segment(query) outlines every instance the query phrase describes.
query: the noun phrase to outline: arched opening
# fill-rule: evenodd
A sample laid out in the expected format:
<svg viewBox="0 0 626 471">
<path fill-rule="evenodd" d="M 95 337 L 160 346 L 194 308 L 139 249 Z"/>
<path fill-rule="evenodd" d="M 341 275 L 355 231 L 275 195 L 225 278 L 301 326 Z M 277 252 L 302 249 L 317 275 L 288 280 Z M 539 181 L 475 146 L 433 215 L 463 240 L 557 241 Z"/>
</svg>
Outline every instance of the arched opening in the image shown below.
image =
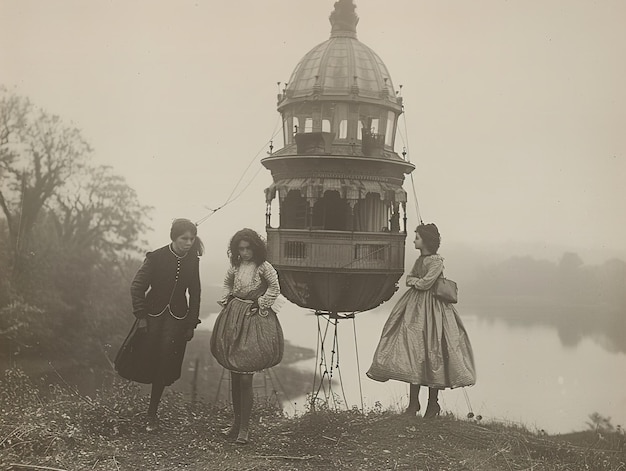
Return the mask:
<svg viewBox="0 0 626 471">
<path fill-rule="evenodd" d="M 365 198 L 360 200 L 355 204 L 354 213 L 355 231 L 372 232 L 378 232 L 388 230 L 388 222 L 387 218 L 388 210 L 387 205 L 380 197 L 379 193 L 368 193 Z"/>
<path fill-rule="evenodd" d="M 330 190 L 325 192 L 324 197 L 318 200 L 313 207 L 312 223 L 312 227 L 316 229 L 333 230 L 349 230 L 349 222 L 351 219 L 351 213 L 350 208 L 347 202 L 341 198 L 339 192 Z"/>
<path fill-rule="evenodd" d="M 298 190 L 291 190 L 281 203 L 280 212 L 280 227 L 286 229 L 302 229 L 307 227 L 307 215 L 308 203 Z"/>
</svg>

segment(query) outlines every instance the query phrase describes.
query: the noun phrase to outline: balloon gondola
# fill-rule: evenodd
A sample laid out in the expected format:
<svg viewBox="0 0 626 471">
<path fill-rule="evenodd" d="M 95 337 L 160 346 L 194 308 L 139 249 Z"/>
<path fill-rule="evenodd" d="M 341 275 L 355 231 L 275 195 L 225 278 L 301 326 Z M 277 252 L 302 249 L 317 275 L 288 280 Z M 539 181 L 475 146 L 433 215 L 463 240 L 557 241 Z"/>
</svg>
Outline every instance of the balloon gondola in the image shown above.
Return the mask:
<svg viewBox="0 0 626 471">
<path fill-rule="evenodd" d="M 394 151 L 397 122 L 403 111 L 403 99 L 394 89 L 390 74 L 377 54 L 357 39 L 356 28 L 358 20 L 352 0 L 339 0 L 330 16 L 331 37 L 309 51 L 297 65 L 285 87 L 277 96 L 277 108 L 282 117 L 284 146 L 261 161 L 272 174 L 273 184 L 265 190 L 268 258 L 279 273 L 282 294 L 290 301 L 303 308 L 311 309 L 335 324 L 342 318 L 354 318 L 354 313 L 372 309 L 391 298 L 404 271 L 405 238 L 407 233 L 406 192 L 402 187 L 405 176 L 414 170 L 414 165 Z M 272 224 L 272 204 L 277 199 L 279 208 L 278 226 Z"/>
</svg>

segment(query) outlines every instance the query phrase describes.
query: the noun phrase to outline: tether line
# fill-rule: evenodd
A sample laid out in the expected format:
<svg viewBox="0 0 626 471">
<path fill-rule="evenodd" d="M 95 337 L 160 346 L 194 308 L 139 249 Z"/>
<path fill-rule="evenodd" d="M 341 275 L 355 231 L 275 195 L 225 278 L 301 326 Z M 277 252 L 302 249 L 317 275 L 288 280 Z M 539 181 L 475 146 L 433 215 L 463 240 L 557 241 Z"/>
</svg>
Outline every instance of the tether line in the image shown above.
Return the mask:
<svg viewBox="0 0 626 471">
<path fill-rule="evenodd" d="M 239 193 L 235 194 L 246 174 L 252 165 L 258 158 L 262 151 L 270 144 L 281 129 L 278 123 L 282 121 L 278 117 L 277 124 L 272 135 L 263 145 L 249 162 L 245 169 L 244 169 L 229 195 L 224 203 L 216 208 L 207 208 L 210 212 L 195 222 L 196 226 L 198 226 L 207 220 L 218 211 L 231 203 L 241 196 L 254 180 L 258 174 L 259 174 L 263 167 L 259 167 L 251 179 Z M 284 119 L 282 123 L 284 126 Z"/>
<path fill-rule="evenodd" d="M 361 371 L 360 366 L 358 347 L 357 337 L 356 324 L 356 315 L 352 316 L 353 324 L 353 328 L 354 336 L 355 348 L 357 367 L 357 375 L 358 379 L 360 396 L 361 406 L 361 412 L 364 413 L 364 405 L 362 387 L 360 372 Z"/>
</svg>

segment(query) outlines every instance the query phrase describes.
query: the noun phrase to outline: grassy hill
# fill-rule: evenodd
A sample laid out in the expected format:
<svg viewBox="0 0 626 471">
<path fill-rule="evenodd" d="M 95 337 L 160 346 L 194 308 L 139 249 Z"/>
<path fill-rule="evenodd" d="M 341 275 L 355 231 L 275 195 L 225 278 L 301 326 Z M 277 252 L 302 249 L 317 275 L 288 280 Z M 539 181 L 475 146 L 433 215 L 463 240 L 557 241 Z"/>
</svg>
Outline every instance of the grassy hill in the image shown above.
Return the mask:
<svg viewBox="0 0 626 471">
<path fill-rule="evenodd" d="M 7 370 L 0 386 L 0 470 L 129 470 L 190 470 L 403 470 L 625 470 L 626 466 L 623 431 L 601 434 L 589 431 L 566 435 L 541 436 L 516 426 L 462 419 L 447 415 L 431 420 L 401 415 L 382 410 L 358 411 L 330 411 L 322 403 L 314 410 L 294 418 L 286 418 L 279 409 L 264 400 L 256 401 L 250 442 L 247 446 L 238 446 L 222 437 L 218 431 L 229 423 L 230 412 L 226 406 L 199 402 L 191 404 L 179 393 L 167 392 L 160 410 L 162 429 L 149 434 L 143 430 L 148 397 L 135 384 L 120 381 L 111 389 L 94 397 L 82 396 L 68 387 L 55 387 L 47 399 L 43 400 L 30 380 L 20 370 Z"/>
</svg>

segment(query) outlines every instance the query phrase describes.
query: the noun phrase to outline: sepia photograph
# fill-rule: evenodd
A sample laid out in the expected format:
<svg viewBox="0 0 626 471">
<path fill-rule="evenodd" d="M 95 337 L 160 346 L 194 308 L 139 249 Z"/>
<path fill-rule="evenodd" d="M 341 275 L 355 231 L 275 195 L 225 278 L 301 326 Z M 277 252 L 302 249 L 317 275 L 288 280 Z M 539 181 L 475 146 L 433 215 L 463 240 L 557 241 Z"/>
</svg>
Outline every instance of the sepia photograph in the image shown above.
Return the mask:
<svg viewBox="0 0 626 471">
<path fill-rule="evenodd" d="M 626 36 L 626 3 L 619 0 L 477 0 L 301 0 L 297 1 L 137 0 L 0 0 L 0 471 L 409 470 L 626 471 Z"/>
</svg>

